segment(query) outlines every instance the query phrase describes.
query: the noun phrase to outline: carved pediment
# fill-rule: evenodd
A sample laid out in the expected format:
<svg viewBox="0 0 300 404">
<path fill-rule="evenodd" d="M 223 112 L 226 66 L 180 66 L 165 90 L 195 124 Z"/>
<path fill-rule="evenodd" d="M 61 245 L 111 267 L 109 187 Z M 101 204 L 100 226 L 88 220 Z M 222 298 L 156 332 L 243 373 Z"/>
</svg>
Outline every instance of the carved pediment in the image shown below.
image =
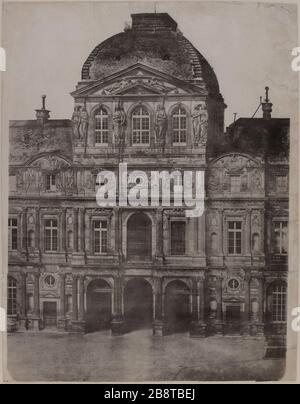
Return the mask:
<svg viewBox="0 0 300 404">
<path fill-rule="evenodd" d="M 54 170 L 58 170 L 66 168 L 70 166 L 70 163 L 68 162 L 64 159 L 58 156 L 54 155 L 47 155 L 49 156 L 45 156 L 38 158 L 31 162 L 30 167 L 35 167 L 41 169 Z"/>
<path fill-rule="evenodd" d="M 179 94 L 191 94 L 196 93 L 202 95 L 206 95 L 200 88 L 190 83 L 185 82 L 146 66 L 139 64 L 131 67 L 111 76 L 88 85 L 75 91 L 72 95 L 75 97 L 78 96 L 106 96 L 143 94 L 156 95 Z"/>
</svg>

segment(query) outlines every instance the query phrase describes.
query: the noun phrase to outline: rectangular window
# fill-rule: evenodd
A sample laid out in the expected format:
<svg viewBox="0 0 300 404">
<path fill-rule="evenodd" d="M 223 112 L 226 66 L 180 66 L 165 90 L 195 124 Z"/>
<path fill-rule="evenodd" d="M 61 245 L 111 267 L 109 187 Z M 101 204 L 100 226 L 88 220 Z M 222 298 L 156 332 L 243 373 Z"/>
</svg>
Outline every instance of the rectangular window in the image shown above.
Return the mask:
<svg viewBox="0 0 300 404">
<path fill-rule="evenodd" d="M 45 222 L 45 251 L 50 252 L 54 252 L 58 250 L 58 223 L 57 219 L 47 219 Z"/>
<path fill-rule="evenodd" d="M 234 255 L 240 255 L 242 252 L 242 222 L 238 221 L 232 221 L 228 222 L 228 253 Z"/>
<path fill-rule="evenodd" d="M 232 176 L 230 177 L 231 189 L 231 193 L 240 193 L 241 191 L 241 177 L 239 176 Z"/>
<path fill-rule="evenodd" d="M 173 112 L 172 117 L 172 123 L 173 139 L 173 143 L 174 145 L 185 146 L 187 143 L 187 116 L 186 112 L 183 108 L 179 107 Z"/>
<path fill-rule="evenodd" d="M 8 247 L 10 251 L 16 251 L 18 248 L 18 220 L 16 219 L 9 219 L 8 222 Z"/>
<path fill-rule="evenodd" d="M 94 252 L 97 254 L 107 254 L 108 236 L 108 230 L 107 221 L 103 221 L 97 220 L 98 221 L 94 221 Z"/>
<path fill-rule="evenodd" d="M 8 315 L 16 315 L 17 313 L 17 284 L 15 280 L 11 279 L 9 279 L 8 282 L 8 286 L 7 305 L 8 303 L 7 311 Z"/>
<path fill-rule="evenodd" d="M 288 222 L 286 221 L 277 221 L 274 223 L 275 233 L 275 253 L 277 254 L 286 255 L 288 252 Z"/>
<path fill-rule="evenodd" d="M 177 256 L 181 256 L 185 255 L 186 251 L 186 226 L 185 222 L 172 222 L 171 227 L 171 254 Z"/>
<path fill-rule="evenodd" d="M 56 175 L 50 174 L 52 175 L 47 175 L 46 178 L 46 190 L 49 191 L 56 191 Z"/>
<path fill-rule="evenodd" d="M 287 304 L 287 298 L 286 287 L 284 286 L 276 286 L 273 292 L 272 307 L 272 318 L 273 322 L 285 322 L 286 320 Z"/>
<path fill-rule="evenodd" d="M 107 111 L 101 108 L 101 110 L 96 114 L 95 119 L 95 144 L 98 145 L 107 145 L 108 143 L 109 135 L 109 131 L 108 116 Z"/>
<path fill-rule="evenodd" d="M 137 107 L 133 113 L 132 118 L 132 144 L 135 146 L 145 145 L 149 145 L 150 143 L 150 116 L 147 110 L 143 107 Z"/>
</svg>

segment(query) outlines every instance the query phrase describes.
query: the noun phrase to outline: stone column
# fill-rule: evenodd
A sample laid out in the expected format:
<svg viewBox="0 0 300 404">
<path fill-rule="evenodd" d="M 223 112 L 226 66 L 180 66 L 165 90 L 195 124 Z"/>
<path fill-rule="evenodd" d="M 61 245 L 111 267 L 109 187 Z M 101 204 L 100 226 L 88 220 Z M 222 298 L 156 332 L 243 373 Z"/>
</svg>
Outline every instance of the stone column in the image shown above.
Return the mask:
<svg viewBox="0 0 300 404">
<path fill-rule="evenodd" d="M 202 338 L 206 336 L 206 325 L 204 320 L 205 306 L 205 295 L 204 280 L 204 276 L 199 278 L 193 278 L 192 281 L 192 319 L 190 332 L 190 336 L 194 338 L 202 337 Z"/>
<path fill-rule="evenodd" d="M 23 211 L 22 216 L 22 233 L 23 231 L 22 238 L 22 249 L 24 249 L 28 254 L 28 243 L 27 226 L 27 209 L 26 207 Z"/>
<path fill-rule="evenodd" d="M 257 331 L 257 335 L 262 336 L 264 335 L 264 279 L 263 277 L 259 277 L 258 279 L 259 285 L 259 307 L 258 318 Z"/>
<path fill-rule="evenodd" d="M 246 215 L 245 224 L 244 247 L 244 255 L 246 255 L 250 256 L 251 254 L 251 210 L 247 210 Z"/>
<path fill-rule="evenodd" d="M 200 256 L 205 256 L 206 244 L 206 213 L 204 212 L 202 216 L 197 219 L 198 221 L 198 252 Z"/>
<path fill-rule="evenodd" d="M 250 321 L 249 323 L 250 317 L 250 293 L 251 289 L 250 288 L 251 276 L 250 274 L 246 274 L 245 279 L 245 303 L 244 307 L 243 320 L 242 333 L 245 337 L 246 336 L 250 334 Z"/>
<path fill-rule="evenodd" d="M 115 225 L 115 249 L 114 254 L 118 261 L 120 260 L 120 252 L 122 251 L 122 247 L 120 229 L 119 223 L 120 221 L 120 211 L 119 207 L 116 207 L 115 209 L 114 207 Z M 122 228 L 121 231 L 122 233 Z"/>
<path fill-rule="evenodd" d="M 74 275 L 73 275 L 72 294 L 72 303 L 73 307 L 72 312 L 72 322 L 76 322 L 78 319 L 78 276 Z"/>
<path fill-rule="evenodd" d="M 40 274 L 35 272 L 34 277 L 34 309 L 32 319 L 32 327 L 34 331 L 39 331 L 40 329 L 40 284 L 39 286 L 40 278 Z"/>
<path fill-rule="evenodd" d="M 73 212 L 74 220 L 74 251 L 77 252 L 79 251 L 79 245 L 78 241 L 79 237 L 78 232 L 78 209 L 75 208 Z"/>
<path fill-rule="evenodd" d="M 123 280 L 120 274 L 114 278 L 114 310 L 112 322 L 112 335 L 115 336 L 122 335 L 124 332 L 124 326 L 123 305 Z"/>
<path fill-rule="evenodd" d="M 85 251 L 85 211 L 83 208 L 79 208 L 78 211 L 78 238 L 79 242 L 78 249 L 81 253 Z"/>
<path fill-rule="evenodd" d="M 222 335 L 224 334 L 223 310 L 223 280 L 222 276 L 218 276 L 217 279 L 216 283 L 217 295 L 217 305 L 216 318 L 212 321 L 211 328 L 213 334 Z"/>
<path fill-rule="evenodd" d="M 156 253 L 158 259 L 161 259 L 163 256 L 163 209 L 159 208 L 157 209 L 156 220 L 156 234 L 157 238 L 156 247 L 157 252 Z"/>
<path fill-rule="evenodd" d="M 267 212 L 266 215 L 266 225 L 265 223 L 266 229 L 266 238 L 265 242 L 266 254 L 268 255 L 272 254 L 273 251 L 272 246 L 272 230 L 273 232 L 272 225 L 272 214 L 271 212 Z"/>
<path fill-rule="evenodd" d="M 73 303 L 73 314 L 71 324 L 71 329 L 73 332 L 80 333 L 84 333 L 85 329 L 85 322 L 83 321 L 84 309 L 84 278 L 83 276 L 73 275 L 72 297 Z M 79 281 L 79 288 L 80 294 L 78 300 L 78 279 Z M 79 305 L 79 311 L 78 308 L 78 303 Z"/>
<path fill-rule="evenodd" d="M 41 227 L 40 218 L 40 208 L 36 208 L 35 213 L 35 217 L 36 223 L 35 227 L 36 233 L 35 242 L 36 240 L 36 248 L 39 252 L 41 255 L 41 230 L 40 225 Z"/>
<path fill-rule="evenodd" d="M 154 280 L 154 315 L 153 334 L 154 336 L 158 336 L 160 337 L 164 335 L 164 330 L 163 309 L 163 290 L 162 281 L 163 281 L 161 277 L 155 277 Z"/>
<path fill-rule="evenodd" d="M 68 209 L 64 208 L 61 215 L 61 219 L 62 233 L 62 251 L 66 253 L 67 252 L 66 237 L 66 214 L 67 210 Z"/>
<path fill-rule="evenodd" d="M 79 320 L 82 322 L 84 322 L 85 318 L 85 312 L 84 305 L 85 299 L 84 280 L 84 276 L 80 276 L 79 281 Z"/>
<path fill-rule="evenodd" d="M 67 326 L 66 313 L 66 296 L 65 292 L 66 284 L 66 276 L 65 274 L 61 274 L 60 277 L 60 316 L 58 320 L 58 328 L 61 330 L 66 330 Z"/>
<path fill-rule="evenodd" d="M 171 251 L 170 245 L 171 243 L 170 239 L 171 237 L 170 225 L 170 221 L 168 216 L 165 211 L 163 214 L 163 255 L 165 256 L 169 256 Z"/>
<path fill-rule="evenodd" d="M 26 285 L 27 279 L 27 274 L 25 273 L 21 273 L 21 282 L 20 286 L 21 290 L 20 289 L 21 294 L 20 311 L 20 327 L 23 331 L 27 329 L 27 283 Z"/>
</svg>

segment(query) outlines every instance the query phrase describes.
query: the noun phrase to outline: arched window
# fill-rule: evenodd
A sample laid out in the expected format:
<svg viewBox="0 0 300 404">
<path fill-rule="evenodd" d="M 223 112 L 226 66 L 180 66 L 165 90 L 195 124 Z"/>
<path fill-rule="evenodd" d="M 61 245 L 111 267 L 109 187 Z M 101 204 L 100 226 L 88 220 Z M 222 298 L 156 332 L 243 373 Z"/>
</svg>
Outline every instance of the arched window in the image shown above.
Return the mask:
<svg viewBox="0 0 300 404">
<path fill-rule="evenodd" d="M 134 146 L 145 145 L 150 145 L 150 115 L 146 108 L 142 106 L 138 106 L 140 107 L 135 108 L 132 114 L 132 143 Z"/>
<path fill-rule="evenodd" d="M 10 277 L 8 279 L 8 288 L 7 303 L 7 307 L 8 315 L 16 315 L 17 313 L 17 282 L 14 278 Z"/>
<path fill-rule="evenodd" d="M 172 124 L 173 140 L 173 144 L 176 145 L 186 145 L 187 141 L 187 113 L 186 111 L 183 107 L 179 106 L 173 111 L 172 116 Z"/>
<path fill-rule="evenodd" d="M 270 291 L 271 295 L 271 302 L 272 322 L 277 323 L 279 323 L 286 322 L 287 316 L 287 288 L 285 284 L 281 283 L 272 286 Z"/>
<path fill-rule="evenodd" d="M 106 109 L 102 107 L 96 111 L 95 116 L 95 144 L 98 145 L 108 145 L 109 130 L 108 117 L 108 113 Z"/>
</svg>

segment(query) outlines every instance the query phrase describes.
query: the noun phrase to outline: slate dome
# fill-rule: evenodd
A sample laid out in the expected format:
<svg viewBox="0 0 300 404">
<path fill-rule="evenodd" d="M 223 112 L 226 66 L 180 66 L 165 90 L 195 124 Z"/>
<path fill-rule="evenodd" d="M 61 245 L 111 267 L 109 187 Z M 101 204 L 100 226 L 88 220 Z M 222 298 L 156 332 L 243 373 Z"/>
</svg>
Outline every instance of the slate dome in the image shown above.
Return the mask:
<svg viewBox="0 0 300 404">
<path fill-rule="evenodd" d="M 202 88 L 210 96 L 216 99 L 222 99 L 220 93 L 218 81 L 213 69 L 207 61 L 200 53 L 182 34 L 178 29 L 177 24 L 167 13 L 160 13 L 156 14 L 132 14 L 132 27 L 124 30 L 124 32 L 115 35 L 98 45 L 89 56 L 82 68 L 82 81 L 102 79 L 116 72 L 126 68 L 136 63 L 141 63 L 147 65 L 181 80 L 188 81 Z"/>
</svg>

